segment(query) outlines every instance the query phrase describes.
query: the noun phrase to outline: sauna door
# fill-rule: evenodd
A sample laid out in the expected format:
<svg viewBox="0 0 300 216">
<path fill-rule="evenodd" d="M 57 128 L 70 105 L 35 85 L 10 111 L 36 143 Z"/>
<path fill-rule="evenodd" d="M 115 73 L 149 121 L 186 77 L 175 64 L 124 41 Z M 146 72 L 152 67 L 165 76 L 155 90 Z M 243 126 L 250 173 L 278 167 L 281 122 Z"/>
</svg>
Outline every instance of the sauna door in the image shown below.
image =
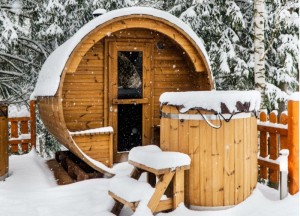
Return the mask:
<svg viewBox="0 0 300 216">
<path fill-rule="evenodd" d="M 151 137 L 151 119 L 150 115 L 151 111 L 150 86 L 150 74 L 151 48 L 150 43 L 145 42 L 115 41 L 107 41 L 108 53 L 108 71 L 109 111 L 109 123 L 114 129 L 113 147 L 114 153 L 114 162 L 121 162 L 127 160 L 128 152 L 134 147 L 150 143 Z"/>
</svg>

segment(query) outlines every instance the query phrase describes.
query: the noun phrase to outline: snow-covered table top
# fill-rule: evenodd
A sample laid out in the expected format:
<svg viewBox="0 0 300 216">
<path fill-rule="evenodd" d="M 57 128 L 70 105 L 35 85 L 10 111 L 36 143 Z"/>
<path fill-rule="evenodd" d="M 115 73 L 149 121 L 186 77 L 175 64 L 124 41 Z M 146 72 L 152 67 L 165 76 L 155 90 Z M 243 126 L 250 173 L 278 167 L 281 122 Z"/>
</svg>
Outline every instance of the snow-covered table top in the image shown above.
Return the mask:
<svg viewBox="0 0 300 216">
<path fill-rule="evenodd" d="M 146 146 L 142 146 L 136 147 L 130 150 L 128 158 L 129 161 L 132 161 L 146 166 L 147 167 L 159 170 L 162 169 L 174 168 L 183 166 L 187 166 L 190 165 L 191 161 L 190 157 L 184 153 L 174 152 L 162 151 L 158 146 L 152 145 L 148 145 Z"/>
<path fill-rule="evenodd" d="M 251 91 L 202 91 L 180 92 L 166 92 L 161 95 L 159 100 L 161 105 L 169 105 L 176 106 L 180 107 L 180 112 L 184 113 L 192 109 L 196 109 L 216 112 L 224 114 L 227 114 L 239 112 L 248 112 L 257 111 L 260 109 L 260 105 L 261 97 L 259 91 Z"/>
</svg>

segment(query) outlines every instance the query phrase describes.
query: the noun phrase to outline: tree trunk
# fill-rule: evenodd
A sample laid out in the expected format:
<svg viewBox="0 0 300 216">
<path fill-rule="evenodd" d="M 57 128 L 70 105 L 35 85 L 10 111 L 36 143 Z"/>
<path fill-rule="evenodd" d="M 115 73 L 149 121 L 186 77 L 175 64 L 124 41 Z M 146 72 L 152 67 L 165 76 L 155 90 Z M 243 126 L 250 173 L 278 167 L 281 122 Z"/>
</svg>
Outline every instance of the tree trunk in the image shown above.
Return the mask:
<svg viewBox="0 0 300 216">
<path fill-rule="evenodd" d="M 265 7 L 264 0 L 254 0 L 254 59 L 255 63 L 254 68 L 254 73 L 255 89 L 259 91 L 261 95 L 262 100 L 261 107 L 265 107 L 265 90 L 266 86 L 265 75 L 265 69 L 264 48 L 264 21 Z"/>
</svg>

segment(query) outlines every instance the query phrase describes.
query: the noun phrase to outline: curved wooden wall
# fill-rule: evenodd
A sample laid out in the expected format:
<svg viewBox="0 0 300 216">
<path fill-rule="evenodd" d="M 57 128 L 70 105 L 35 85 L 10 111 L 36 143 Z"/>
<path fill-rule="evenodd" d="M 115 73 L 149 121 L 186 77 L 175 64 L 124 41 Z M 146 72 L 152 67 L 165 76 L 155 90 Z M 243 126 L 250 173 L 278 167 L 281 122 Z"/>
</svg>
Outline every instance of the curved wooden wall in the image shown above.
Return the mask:
<svg viewBox="0 0 300 216">
<path fill-rule="evenodd" d="M 77 131 L 100 127 L 107 126 L 107 119 L 105 119 L 105 109 L 106 99 L 105 81 L 104 74 L 106 65 L 105 56 L 105 42 L 106 38 L 115 40 L 122 39 L 134 40 L 135 39 L 151 39 L 153 42 L 153 63 L 152 67 L 154 75 L 153 81 L 153 93 L 154 107 L 153 109 L 154 125 L 159 125 L 159 104 L 158 100 L 161 93 L 168 91 L 209 90 L 213 88 L 211 72 L 204 58 L 203 54 L 186 33 L 164 20 L 148 16 L 130 15 L 132 16 L 121 17 L 108 21 L 91 32 L 79 43 L 70 56 L 62 73 L 59 88 L 54 97 L 38 97 L 40 114 L 48 130 L 63 144 L 78 156 L 82 155 L 74 146 L 74 142 L 68 131 Z M 156 45 L 157 41 L 162 41 L 166 44 L 164 50 L 157 50 Z"/>
</svg>

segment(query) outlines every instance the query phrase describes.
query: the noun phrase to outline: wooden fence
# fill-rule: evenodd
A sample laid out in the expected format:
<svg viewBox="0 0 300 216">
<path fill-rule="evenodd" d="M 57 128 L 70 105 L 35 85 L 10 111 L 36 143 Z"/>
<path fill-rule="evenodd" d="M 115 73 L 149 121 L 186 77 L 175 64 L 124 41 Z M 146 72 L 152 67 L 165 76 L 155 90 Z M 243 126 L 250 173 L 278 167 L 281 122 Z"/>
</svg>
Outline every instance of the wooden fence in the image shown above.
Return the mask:
<svg viewBox="0 0 300 216">
<path fill-rule="evenodd" d="M 30 101 L 30 115 L 28 116 L 13 117 L 9 117 L 8 120 L 10 126 L 9 133 L 9 139 L 10 151 L 11 153 L 15 153 L 24 152 L 28 152 L 29 148 L 29 143 L 31 146 L 31 148 L 35 146 L 36 142 L 36 125 L 35 104 L 36 106 L 35 101 Z"/>
<path fill-rule="evenodd" d="M 279 154 L 280 150 L 285 149 L 289 149 L 288 164 L 288 172 L 289 170 L 288 180 L 289 190 L 290 194 L 296 194 L 299 190 L 299 120 L 299 101 L 288 101 L 288 112 L 284 112 L 278 117 L 276 112 L 272 112 L 268 115 L 264 111 L 260 113 L 260 120 L 258 123 L 258 129 L 260 142 L 259 151 L 259 155 L 258 164 L 260 168 L 260 178 L 267 179 L 270 183 L 276 187 L 279 185 L 280 159 L 279 160 L 280 155 Z"/>
</svg>

